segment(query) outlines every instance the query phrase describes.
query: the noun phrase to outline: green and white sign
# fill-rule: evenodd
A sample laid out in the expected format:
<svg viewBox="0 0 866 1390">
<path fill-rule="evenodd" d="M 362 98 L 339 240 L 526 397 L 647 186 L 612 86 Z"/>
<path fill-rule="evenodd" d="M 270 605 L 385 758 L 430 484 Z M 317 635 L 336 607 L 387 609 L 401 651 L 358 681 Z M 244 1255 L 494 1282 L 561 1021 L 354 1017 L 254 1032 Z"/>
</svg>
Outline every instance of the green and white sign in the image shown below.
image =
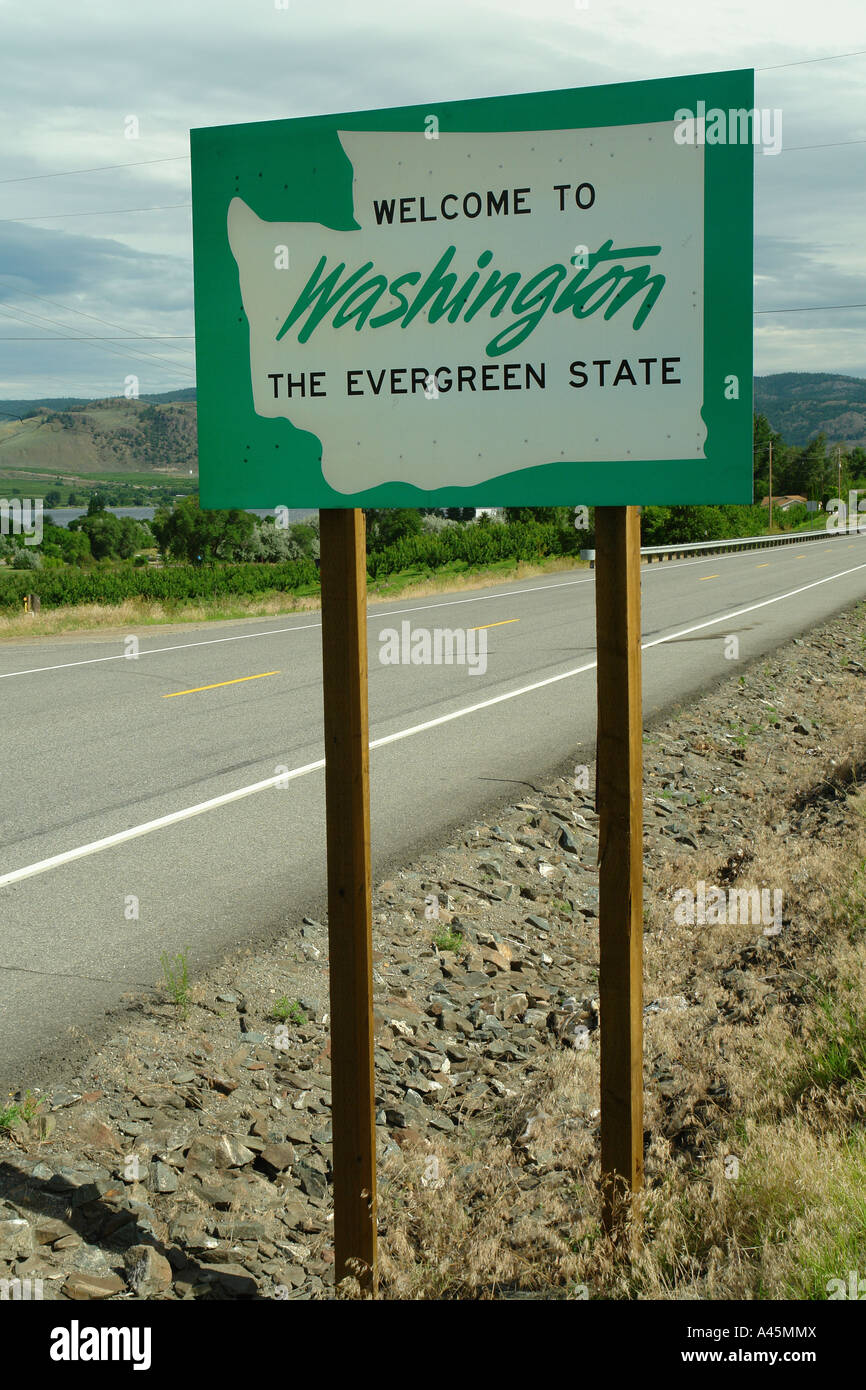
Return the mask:
<svg viewBox="0 0 866 1390">
<path fill-rule="evenodd" d="M 752 269 L 753 73 L 740 71 L 191 131 L 201 502 L 207 507 L 710 503 L 752 501 Z"/>
</svg>

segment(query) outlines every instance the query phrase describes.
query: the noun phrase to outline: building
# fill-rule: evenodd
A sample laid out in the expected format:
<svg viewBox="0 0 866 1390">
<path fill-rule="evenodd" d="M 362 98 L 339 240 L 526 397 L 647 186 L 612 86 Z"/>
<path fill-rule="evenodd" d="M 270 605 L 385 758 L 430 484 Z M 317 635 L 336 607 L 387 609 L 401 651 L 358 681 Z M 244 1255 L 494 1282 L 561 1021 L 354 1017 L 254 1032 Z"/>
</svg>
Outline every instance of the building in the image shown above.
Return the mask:
<svg viewBox="0 0 866 1390">
<path fill-rule="evenodd" d="M 796 506 L 800 505 L 810 507 L 806 497 L 801 495 L 788 495 L 776 496 L 774 495 L 772 500 L 773 508 L 785 512 Z M 765 496 L 762 500 L 760 505 L 765 508 L 769 508 L 770 496 Z"/>
</svg>

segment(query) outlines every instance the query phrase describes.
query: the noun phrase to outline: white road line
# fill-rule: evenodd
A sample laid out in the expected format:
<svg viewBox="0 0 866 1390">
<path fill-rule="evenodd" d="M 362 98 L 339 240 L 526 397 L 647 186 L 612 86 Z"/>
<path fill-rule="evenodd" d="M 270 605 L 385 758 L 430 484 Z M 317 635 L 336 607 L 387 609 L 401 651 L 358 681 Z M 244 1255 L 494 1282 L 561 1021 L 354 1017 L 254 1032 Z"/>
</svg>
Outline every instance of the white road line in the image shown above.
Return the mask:
<svg viewBox="0 0 866 1390">
<path fill-rule="evenodd" d="M 281 782 L 294 779 L 324 768 L 324 758 L 314 762 L 214 798 L 13 871 L 0 877 L 0 888 L 179 822 L 270 788 Z M 580 666 L 460 709 L 370 742 L 371 750 L 397 742 L 477 712 L 595 669 L 597 662 L 591 661 Z M 801 586 L 796 589 L 642 643 L 642 651 L 732 620 L 864 569 L 865 563 Z"/>
<path fill-rule="evenodd" d="M 0 877 L 0 887 L 60 866 L 154 831 L 180 822 L 251 795 L 280 783 L 302 776 L 324 767 L 324 759 L 205 801 L 196 805 L 141 824 L 132 828 L 48 858 Z"/>
<path fill-rule="evenodd" d="M 136 658 L 131 658 L 125 653 L 119 653 L 104 657 L 87 659 L 12 672 L 0 673 L 0 679 L 4 679 L 87 665 L 119 660 L 131 660 L 139 657 L 195 647 L 267 636 L 320 627 L 320 622 L 283 629 L 278 629 L 265 633 L 244 634 L 218 639 L 210 639 L 160 648 L 140 651 Z"/>
</svg>

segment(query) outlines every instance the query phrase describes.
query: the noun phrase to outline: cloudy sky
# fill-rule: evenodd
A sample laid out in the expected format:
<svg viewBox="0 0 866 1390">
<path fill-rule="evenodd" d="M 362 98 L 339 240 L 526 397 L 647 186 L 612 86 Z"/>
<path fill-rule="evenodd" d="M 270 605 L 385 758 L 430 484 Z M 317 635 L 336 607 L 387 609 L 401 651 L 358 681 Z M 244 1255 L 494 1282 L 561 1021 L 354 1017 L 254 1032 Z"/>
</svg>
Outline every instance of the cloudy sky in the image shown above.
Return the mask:
<svg viewBox="0 0 866 1390">
<path fill-rule="evenodd" d="M 756 309 L 755 351 L 757 373 L 813 369 L 866 377 L 866 13 L 861 0 L 621 0 L 436 0 L 432 3 L 380 0 L 152 0 L 143 5 L 116 5 L 104 0 L 0 0 L 0 398 L 121 394 L 126 375 L 136 373 L 143 393 L 195 384 L 188 131 L 191 127 L 643 79 L 742 67 L 756 68 L 756 104 L 782 112 L 783 147 L 777 157 L 756 152 Z M 792 313 L 779 310 L 850 305 L 862 306 Z"/>
</svg>

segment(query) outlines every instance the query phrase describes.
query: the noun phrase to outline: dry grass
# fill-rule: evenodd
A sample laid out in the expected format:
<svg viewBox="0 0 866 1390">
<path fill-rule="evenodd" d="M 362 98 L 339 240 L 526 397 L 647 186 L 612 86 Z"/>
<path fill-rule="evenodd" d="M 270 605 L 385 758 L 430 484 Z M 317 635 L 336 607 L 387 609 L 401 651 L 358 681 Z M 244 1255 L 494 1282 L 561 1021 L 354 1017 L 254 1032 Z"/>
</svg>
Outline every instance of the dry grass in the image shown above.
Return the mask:
<svg viewBox="0 0 866 1390">
<path fill-rule="evenodd" d="M 754 860 L 736 886 L 780 885 L 785 893 L 785 957 L 802 975 L 802 1002 L 739 1019 L 718 1012 L 729 996 L 719 976 L 756 937 L 754 926 L 684 928 L 673 923 L 672 891 L 684 883 L 717 882 L 718 864 L 693 857 L 668 863 L 648 894 L 646 1000 L 687 994 L 691 1007 L 647 1015 L 645 1047 L 647 1070 L 661 1053 L 673 1060 L 686 1093 L 667 1103 L 648 1078 L 646 1120 L 650 1135 L 645 1190 L 634 1205 L 629 1226 L 614 1246 L 601 1232 L 598 1190 L 598 1034 L 588 1052 L 547 1052 L 541 1071 L 514 1083 L 516 1094 L 483 1122 L 470 1117 L 457 1137 L 403 1152 L 384 1164 L 380 1200 L 382 1297 L 412 1299 L 485 1298 L 533 1294 L 546 1298 L 737 1299 L 825 1299 L 829 1280 L 866 1272 L 866 791 L 854 790 L 847 803 L 846 835 L 833 841 L 759 833 Z M 525 1158 L 535 1152 L 552 1169 L 539 1184 Z M 435 1157 L 442 1186 L 424 1182 Z"/>
<path fill-rule="evenodd" d="M 142 599 L 131 599 L 117 605 L 90 604 L 44 610 L 38 614 L 17 613 L 0 616 L 0 642 L 14 643 L 70 634 L 81 636 L 94 632 L 108 635 L 153 625 L 194 624 L 320 611 L 319 595 L 299 596 L 288 593 L 274 593 L 264 596 L 240 596 L 236 598 L 166 604 Z M 535 565 L 519 563 L 507 569 L 486 570 L 464 575 L 451 574 L 425 579 L 400 578 L 369 584 L 368 595 L 371 604 L 475 590 L 587 566 L 579 561 L 560 557 Z"/>
<path fill-rule="evenodd" d="M 174 605 L 139 599 L 129 599 L 118 605 L 92 604 L 45 610 L 38 614 L 0 615 L 0 641 L 17 642 L 28 639 L 35 641 L 64 634 L 85 635 L 92 632 L 109 635 L 113 632 L 127 632 L 146 626 L 168 624 L 193 624 L 314 611 L 319 609 L 318 598 L 277 594 L 264 597 L 239 597 L 229 601 L 195 602 Z"/>
</svg>

